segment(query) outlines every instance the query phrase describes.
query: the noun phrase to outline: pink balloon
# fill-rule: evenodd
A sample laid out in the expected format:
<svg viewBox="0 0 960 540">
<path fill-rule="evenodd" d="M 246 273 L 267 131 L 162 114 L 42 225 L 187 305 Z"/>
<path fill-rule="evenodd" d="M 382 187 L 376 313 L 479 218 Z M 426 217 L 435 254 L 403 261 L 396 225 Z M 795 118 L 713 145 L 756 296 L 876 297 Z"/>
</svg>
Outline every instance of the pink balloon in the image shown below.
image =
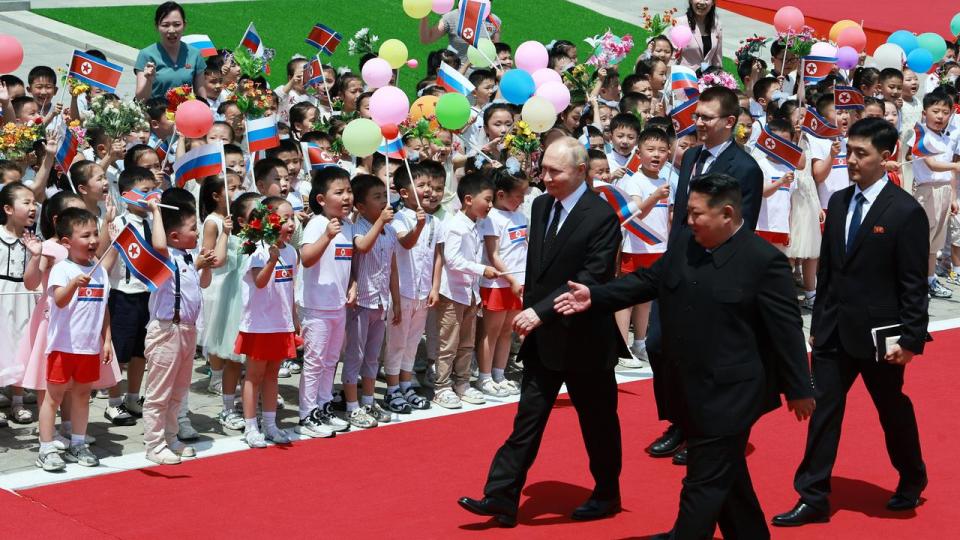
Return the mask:
<svg viewBox="0 0 960 540">
<path fill-rule="evenodd" d="M 798 8 L 791 6 L 786 6 L 779 9 L 775 15 L 774 20 L 774 25 L 777 31 L 782 34 L 791 33 L 799 33 L 805 25 L 805 18 L 803 14 Z"/>
<path fill-rule="evenodd" d="M 838 49 L 837 56 L 838 60 L 836 65 L 841 69 L 852 69 L 858 65 L 859 61 L 859 54 L 857 50 L 848 46 L 843 46 Z"/>
<path fill-rule="evenodd" d="M 676 49 L 683 49 L 688 45 L 692 38 L 692 32 L 688 25 L 678 25 L 671 28 L 668 34 L 669 39 Z"/>
<path fill-rule="evenodd" d="M 564 111 L 570 103 L 571 99 L 569 89 L 561 82 L 555 81 L 551 81 L 545 83 L 536 90 L 535 95 L 543 98 L 550 102 L 554 107 L 556 111 Z"/>
<path fill-rule="evenodd" d="M 841 47 L 846 46 L 853 48 L 858 52 L 862 52 L 866 48 L 867 39 L 862 28 L 858 26 L 850 26 L 841 31 L 837 38 L 837 45 Z"/>
<path fill-rule="evenodd" d="M 541 87 L 542 85 L 552 81 L 563 83 L 562 78 L 558 72 L 549 68 L 543 68 L 535 71 L 531 74 L 537 88 Z"/>
<path fill-rule="evenodd" d="M 398 88 L 393 86 L 383 86 L 374 92 L 369 101 L 369 111 L 372 118 L 378 125 L 382 126 L 390 124 L 398 124 L 404 121 L 408 115 L 410 106 L 408 98 L 404 92 Z"/>
<path fill-rule="evenodd" d="M 369 60 L 365 63 L 362 69 L 362 78 L 367 85 L 373 88 L 380 88 L 388 85 L 392 77 L 392 70 L 390 64 L 382 58 L 377 57 Z"/>
<path fill-rule="evenodd" d="M 24 52 L 21 44 L 15 37 L 8 35 L 0 35 L 0 73 L 10 73 L 18 69 L 22 64 Z"/>
<path fill-rule="evenodd" d="M 189 100 L 180 104 L 175 112 L 175 119 L 176 129 L 183 135 L 188 138 L 200 138 L 206 135 L 213 124 L 213 117 L 212 112 L 207 104 L 199 100 Z"/>
<path fill-rule="evenodd" d="M 548 54 L 546 49 L 543 44 L 535 41 L 528 41 L 523 43 L 516 49 L 515 56 L 515 63 L 517 67 L 532 74 L 535 71 L 547 67 L 548 63 Z"/>
<path fill-rule="evenodd" d="M 417 59 L 409 59 L 406 64 L 409 68 L 413 69 L 417 68 L 419 64 Z"/>
<path fill-rule="evenodd" d="M 447 13 L 453 9 L 454 0 L 433 0 L 432 7 L 433 12 L 437 14 L 442 15 Z"/>
<path fill-rule="evenodd" d="M 812 47 L 810 53 L 811 56 L 836 57 L 837 53 L 837 48 L 829 43 L 825 42 L 816 42 Z"/>
</svg>

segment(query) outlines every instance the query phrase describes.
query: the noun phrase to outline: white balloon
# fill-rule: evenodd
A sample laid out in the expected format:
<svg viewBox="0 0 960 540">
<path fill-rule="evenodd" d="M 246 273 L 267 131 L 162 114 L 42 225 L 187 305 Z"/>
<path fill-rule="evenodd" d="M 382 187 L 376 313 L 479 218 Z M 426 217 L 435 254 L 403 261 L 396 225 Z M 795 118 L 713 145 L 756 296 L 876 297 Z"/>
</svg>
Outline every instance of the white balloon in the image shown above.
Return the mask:
<svg viewBox="0 0 960 540">
<path fill-rule="evenodd" d="M 901 71 L 906 60 L 906 55 L 901 47 L 892 43 L 884 43 L 875 50 L 873 57 L 878 69 L 893 68 Z"/>
<path fill-rule="evenodd" d="M 816 42 L 812 47 L 810 53 L 811 56 L 831 57 L 836 57 L 838 52 L 836 47 L 827 42 Z"/>
</svg>

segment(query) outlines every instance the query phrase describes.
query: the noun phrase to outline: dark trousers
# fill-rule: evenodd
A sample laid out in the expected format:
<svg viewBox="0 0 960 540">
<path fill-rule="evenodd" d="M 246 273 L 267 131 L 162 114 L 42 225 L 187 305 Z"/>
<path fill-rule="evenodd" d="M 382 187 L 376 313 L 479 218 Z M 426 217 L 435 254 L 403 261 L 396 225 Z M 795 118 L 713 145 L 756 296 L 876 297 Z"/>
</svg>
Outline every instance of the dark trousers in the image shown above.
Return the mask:
<svg viewBox="0 0 960 540">
<path fill-rule="evenodd" d="M 595 481 L 593 497 L 602 500 L 611 500 L 620 497 L 619 480 L 622 463 L 621 435 L 617 409 L 617 386 L 613 370 L 590 372 L 560 372 L 546 369 L 533 358 L 524 361 L 520 399 L 512 433 L 497 452 L 492 462 L 484 492 L 486 496 L 515 508 L 519 505 L 520 494 L 528 472 L 536 457 L 548 418 L 562 384 L 566 383 L 570 399 L 577 413 L 582 435 L 589 458 L 589 467 Z"/>
<path fill-rule="evenodd" d="M 718 524 L 724 539 L 762 540 L 771 538 L 761 508 L 753 488 L 746 461 L 745 452 L 749 436 L 748 432 L 724 437 L 688 437 L 688 457 L 687 472 L 681 492 L 679 510 L 672 537 L 678 540 L 691 540 L 712 539 Z"/>
<path fill-rule="evenodd" d="M 646 342 L 646 347 L 651 368 L 653 372 L 653 390 L 659 419 L 677 423 L 679 416 L 677 397 L 679 395 L 675 389 L 676 380 L 678 376 L 674 367 L 665 360 L 662 355 L 662 332 L 660 323 L 658 302 L 654 300 L 651 305 Z"/>
<path fill-rule="evenodd" d="M 911 401 L 902 391 L 904 376 L 904 367 L 869 358 L 853 358 L 839 346 L 833 349 L 814 349 L 812 357 L 812 373 L 820 394 L 817 398 L 816 408 L 810 420 L 804 457 L 795 475 L 795 487 L 802 501 L 824 512 L 829 512 L 828 497 L 831 491 L 830 479 L 839 444 L 847 394 L 856 378 L 860 375 L 876 407 L 885 438 L 887 451 L 893 465 L 900 475 L 897 491 L 909 496 L 918 496 L 926 477 L 925 466 L 922 459 L 917 422 Z"/>
</svg>

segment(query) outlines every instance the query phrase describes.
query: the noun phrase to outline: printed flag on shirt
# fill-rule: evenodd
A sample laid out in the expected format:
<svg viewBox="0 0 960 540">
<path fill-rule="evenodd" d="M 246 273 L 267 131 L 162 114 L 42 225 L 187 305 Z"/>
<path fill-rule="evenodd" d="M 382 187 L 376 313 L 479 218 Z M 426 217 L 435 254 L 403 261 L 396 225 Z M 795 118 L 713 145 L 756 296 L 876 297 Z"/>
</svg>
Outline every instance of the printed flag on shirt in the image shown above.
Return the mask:
<svg viewBox="0 0 960 540">
<path fill-rule="evenodd" d="M 637 148 L 635 147 L 631 153 L 629 158 L 624 166 L 627 172 L 627 174 L 631 176 L 639 171 L 641 164 L 641 159 Z"/>
<path fill-rule="evenodd" d="M 188 152 L 176 160 L 174 164 L 174 179 L 177 186 L 182 188 L 186 182 L 192 179 L 198 181 L 207 176 L 221 174 L 225 167 L 222 143 L 213 143 L 200 146 Z"/>
<path fill-rule="evenodd" d="M 854 87 L 836 85 L 834 91 L 835 105 L 835 109 L 840 110 L 864 110 L 864 97 L 862 93 Z"/>
<path fill-rule="evenodd" d="M 785 139 L 776 135 L 768 130 L 766 125 L 764 125 L 755 146 L 758 149 L 776 161 L 794 169 L 798 169 L 803 155 L 803 151 L 800 147 Z"/>
<path fill-rule="evenodd" d="M 320 62 L 319 57 L 313 57 L 304 68 L 304 73 L 303 78 L 305 86 L 321 86 L 325 81 L 321 62 Z"/>
<path fill-rule="evenodd" d="M 69 170 L 78 153 L 79 140 L 71 129 L 66 129 L 63 140 L 60 145 L 55 156 L 56 162 L 61 171 L 65 172 Z"/>
<path fill-rule="evenodd" d="M 946 149 L 936 142 L 929 134 L 929 130 L 921 124 L 917 123 L 914 129 L 914 140 L 911 149 L 911 154 L 916 157 L 928 157 L 944 153 Z"/>
<path fill-rule="evenodd" d="M 636 236 L 649 245 L 656 245 L 664 242 L 667 237 L 667 231 L 657 230 L 639 219 L 640 210 L 639 205 L 635 202 L 624 192 L 615 186 L 607 184 L 594 187 L 598 195 L 604 199 L 613 209 L 617 215 L 622 227 Z"/>
<path fill-rule="evenodd" d="M 202 57 L 206 58 L 216 56 L 218 52 L 211 39 L 208 35 L 193 34 L 181 37 L 181 41 L 199 50 Z"/>
<path fill-rule="evenodd" d="M 803 131 L 815 137 L 824 139 L 840 137 L 841 133 L 838 127 L 832 124 L 820 115 L 817 112 L 813 107 L 807 107 L 805 110 L 802 126 Z"/>
<path fill-rule="evenodd" d="M 436 84 L 449 92 L 453 92 L 465 95 L 469 95 L 476 87 L 464 76 L 460 72 L 442 61 L 437 72 L 437 77 Z"/>
<path fill-rule="evenodd" d="M 694 116 L 699 98 L 695 97 L 679 105 L 669 112 L 675 132 L 677 137 L 685 136 L 696 132 L 696 123 Z"/>
<path fill-rule="evenodd" d="M 335 244 L 334 249 L 334 256 L 335 260 L 346 261 L 351 261 L 353 253 L 353 244 Z"/>
<path fill-rule="evenodd" d="M 293 282 L 293 277 L 294 271 L 292 265 L 277 264 L 275 267 L 275 273 L 274 282 L 278 283 Z"/>
<path fill-rule="evenodd" d="M 116 88 L 120 80 L 123 67 L 87 54 L 79 50 L 75 50 L 70 67 L 69 76 L 91 86 L 95 87 L 109 93 L 116 93 Z"/>
<path fill-rule="evenodd" d="M 266 117 L 246 121 L 246 136 L 249 153 L 254 153 L 270 149 L 279 146 L 280 142 L 279 133 L 275 116 L 271 115 Z"/>
<path fill-rule="evenodd" d="M 104 290 L 104 285 L 91 283 L 87 285 L 79 287 L 77 293 L 77 302 L 92 302 L 99 303 L 103 302 L 105 289 Z"/>
<path fill-rule="evenodd" d="M 832 71 L 836 67 L 837 57 L 813 56 L 804 56 L 803 61 L 804 83 L 809 85 L 817 83 L 825 79 Z"/>
<path fill-rule="evenodd" d="M 160 201 L 163 192 L 159 190 L 155 190 L 148 192 L 133 189 L 120 195 L 123 202 L 130 204 L 142 209 L 147 209 L 147 202 L 152 200 L 158 202 Z"/>
<path fill-rule="evenodd" d="M 521 243 L 526 242 L 527 238 L 527 225 L 520 225 L 515 227 L 509 228 L 507 231 L 509 240 L 511 244 Z"/>
<path fill-rule="evenodd" d="M 317 48 L 321 52 L 329 56 L 333 55 L 336 49 L 342 40 L 342 35 L 325 25 L 318 23 L 315 24 L 305 41 L 307 43 Z"/>
<path fill-rule="evenodd" d="M 464 41 L 473 46 L 476 47 L 481 37 L 481 30 L 490 10 L 490 3 L 484 0 L 461 0 L 459 8 L 459 16 L 457 28 L 457 33 Z"/>
<path fill-rule="evenodd" d="M 132 223 L 128 223 L 114 241 L 113 245 L 132 275 L 136 277 L 146 285 L 151 292 L 156 291 L 164 282 L 173 277 L 176 271 L 174 264 L 168 259 L 159 254 L 155 249 L 144 240 Z"/>
<path fill-rule="evenodd" d="M 406 155 L 401 136 L 398 134 L 396 138 L 390 140 L 382 139 L 381 145 L 378 147 L 377 152 L 392 159 L 406 159 Z"/>
</svg>

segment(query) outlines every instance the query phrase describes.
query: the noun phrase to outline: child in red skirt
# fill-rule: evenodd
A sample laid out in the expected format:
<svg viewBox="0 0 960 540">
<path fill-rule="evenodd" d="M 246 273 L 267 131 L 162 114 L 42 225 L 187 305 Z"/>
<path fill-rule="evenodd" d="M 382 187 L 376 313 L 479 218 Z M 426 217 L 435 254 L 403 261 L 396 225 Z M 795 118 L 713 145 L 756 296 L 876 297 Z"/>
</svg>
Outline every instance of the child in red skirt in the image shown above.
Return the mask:
<svg viewBox="0 0 960 540">
<path fill-rule="evenodd" d="M 480 278 L 480 292 L 484 313 L 482 318 L 483 336 L 478 358 L 479 369 L 478 388 L 486 396 L 501 397 L 520 394 L 519 385 L 504 378 L 504 371 L 511 348 L 512 330 L 511 322 L 522 309 L 522 295 L 528 243 L 527 236 L 528 220 L 519 209 L 529 184 L 520 171 L 514 176 L 504 167 L 492 172 L 496 189 L 494 207 L 478 225 L 484 240 L 484 253 L 483 264 L 493 267 L 502 273 L 502 277 L 492 279 Z"/>
<path fill-rule="evenodd" d="M 268 197 L 262 203 L 269 214 L 262 219 L 273 223 L 279 216 L 279 238 L 274 245 L 259 244 L 256 250 L 247 260 L 241 285 L 243 313 L 234 353 L 247 355 L 246 374 L 243 383 L 243 410 L 246 427 L 243 440 L 252 448 L 265 448 L 267 439 L 278 444 L 289 444 L 290 439 L 276 424 L 278 374 L 281 362 L 296 356 L 295 334 L 299 332 L 299 323 L 295 312 L 294 293 L 294 274 L 299 262 L 297 252 L 289 243 L 294 230 L 293 209 L 290 203 L 279 197 Z M 258 428 L 257 415 L 258 397 L 261 401 L 263 432 Z M 252 226 L 257 220 L 252 217 L 247 226 Z"/>
</svg>

